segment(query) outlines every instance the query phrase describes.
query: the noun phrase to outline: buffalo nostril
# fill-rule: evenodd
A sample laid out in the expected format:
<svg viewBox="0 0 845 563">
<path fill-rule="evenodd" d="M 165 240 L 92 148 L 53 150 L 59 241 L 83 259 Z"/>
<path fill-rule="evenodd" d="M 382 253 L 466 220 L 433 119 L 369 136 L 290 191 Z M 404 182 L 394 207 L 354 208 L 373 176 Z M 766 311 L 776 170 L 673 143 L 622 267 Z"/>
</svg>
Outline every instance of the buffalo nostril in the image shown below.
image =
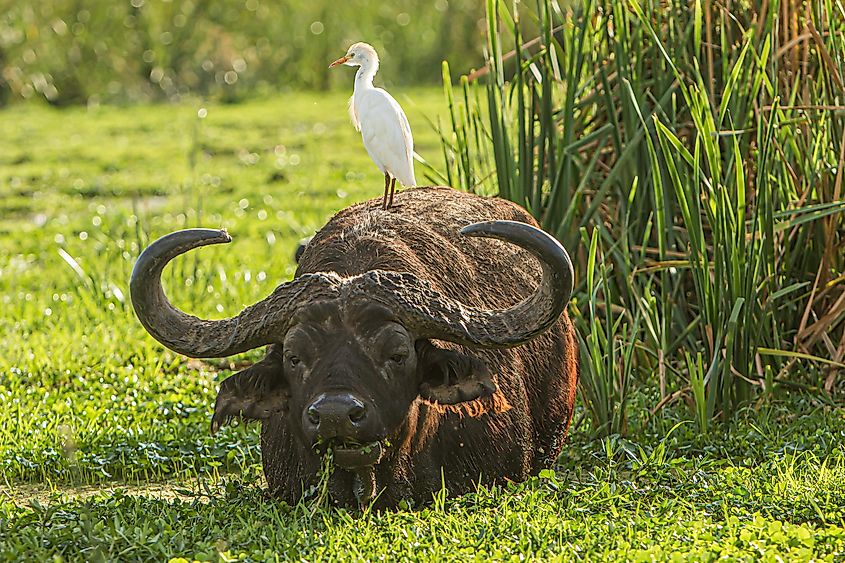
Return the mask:
<svg viewBox="0 0 845 563">
<path fill-rule="evenodd" d="M 357 435 L 364 429 L 368 421 L 368 409 L 366 403 L 349 393 L 326 393 L 322 394 L 303 410 L 302 418 L 303 429 L 311 439 L 319 438 L 328 439 L 338 438 L 355 440 Z"/>
<path fill-rule="evenodd" d="M 318 426 L 320 422 L 320 415 L 319 411 L 315 405 L 311 405 L 307 410 L 307 417 L 309 422 L 314 425 Z"/>
<path fill-rule="evenodd" d="M 366 407 L 362 404 L 357 404 L 353 406 L 348 415 L 351 422 L 355 423 L 359 423 L 365 418 L 366 412 Z"/>
</svg>

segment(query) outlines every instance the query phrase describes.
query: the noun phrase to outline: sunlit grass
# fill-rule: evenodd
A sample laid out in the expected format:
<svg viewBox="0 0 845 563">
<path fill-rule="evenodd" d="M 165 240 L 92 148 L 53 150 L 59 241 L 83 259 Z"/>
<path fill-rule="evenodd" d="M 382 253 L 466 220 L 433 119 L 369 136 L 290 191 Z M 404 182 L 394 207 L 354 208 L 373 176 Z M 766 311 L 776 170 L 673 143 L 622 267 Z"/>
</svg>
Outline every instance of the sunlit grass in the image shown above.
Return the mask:
<svg viewBox="0 0 845 563">
<path fill-rule="evenodd" d="M 234 558 L 259 561 L 304 558 L 310 560 L 408 559 L 509 560 L 516 558 L 569 561 L 578 558 L 627 561 L 674 560 L 690 561 L 731 560 L 837 560 L 845 551 L 845 487 L 845 459 L 841 453 L 774 451 L 770 440 L 811 437 L 807 428 L 786 435 L 763 423 L 756 431 L 747 419 L 733 429 L 732 460 L 689 445 L 689 435 L 654 440 L 657 447 L 615 439 L 591 445 L 573 443 L 559 472 L 547 472 L 525 484 L 480 490 L 456 499 L 438 498 L 422 509 L 382 513 L 292 507 L 266 499 L 260 489 L 237 480 L 164 494 L 155 486 L 147 496 L 134 489 L 76 499 L 56 496 L 21 508 L 5 503 L 0 514 L 8 523 L 0 542 L 5 554 L 22 554 L 35 560 L 58 552 L 70 557 L 160 560 L 175 556 L 203 560 Z M 814 420 L 831 422 L 832 413 L 817 413 Z"/>
</svg>

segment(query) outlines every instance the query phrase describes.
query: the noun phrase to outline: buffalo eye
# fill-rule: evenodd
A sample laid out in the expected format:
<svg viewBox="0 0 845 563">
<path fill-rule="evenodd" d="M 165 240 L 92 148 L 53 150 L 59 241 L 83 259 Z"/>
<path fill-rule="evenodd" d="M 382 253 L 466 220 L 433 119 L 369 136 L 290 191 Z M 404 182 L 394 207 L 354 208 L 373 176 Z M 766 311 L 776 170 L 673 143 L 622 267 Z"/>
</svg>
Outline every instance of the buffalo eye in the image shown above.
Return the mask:
<svg viewBox="0 0 845 563">
<path fill-rule="evenodd" d="M 407 356 L 403 353 L 396 353 L 392 355 L 391 355 L 389 359 L 392 362 L 400 366 L 404 364 L 406 357 Z"/>
<path fill-rule="evenodd" d="M 297 367 L 301 362 L 300 358 L 296 356 L 290 354 L 287 358 L 288 364 L 293 368 Z"/>
</svg>

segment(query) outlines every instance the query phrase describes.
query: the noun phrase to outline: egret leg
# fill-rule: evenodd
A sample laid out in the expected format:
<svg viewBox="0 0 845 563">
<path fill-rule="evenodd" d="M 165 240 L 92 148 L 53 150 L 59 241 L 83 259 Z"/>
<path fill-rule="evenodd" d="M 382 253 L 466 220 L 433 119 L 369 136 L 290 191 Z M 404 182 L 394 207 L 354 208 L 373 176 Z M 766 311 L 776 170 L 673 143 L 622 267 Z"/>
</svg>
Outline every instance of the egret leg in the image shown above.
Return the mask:
<svg viewBox="0 0 845 563">
<path fill-rule="evenodd" d="M 382 209 L 385 210 L 388 208 L 388 198 L 390 182 L 390 177 L 388 173 L 385 173 L 385 183 L 383 200 L 382 205 Z"/>
<path fill-rule="evenodd" d="M 391 180 L 389 198 L 387 205 L 387 209 L 388 208 L 392 207 L 395 190 L 395 186 L 396 180 L 397 179 L 393 178 Z"/>
</svg>

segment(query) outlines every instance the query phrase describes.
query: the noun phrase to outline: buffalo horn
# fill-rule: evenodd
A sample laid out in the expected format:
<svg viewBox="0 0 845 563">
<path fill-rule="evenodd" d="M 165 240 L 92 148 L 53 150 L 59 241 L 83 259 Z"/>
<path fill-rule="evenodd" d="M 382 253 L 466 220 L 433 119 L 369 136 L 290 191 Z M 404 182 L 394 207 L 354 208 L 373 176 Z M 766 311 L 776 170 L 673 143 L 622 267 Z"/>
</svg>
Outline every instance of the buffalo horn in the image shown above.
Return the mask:
<svg viewBox="0 0 845 563">
<path fill-rule="evenodd" d="M 499 348 L 520 345 L 540 334 L 555 323 L 569 301 L 573 288 L 573 268 L 567 252 L 557 240 L 540 229 L 524 223 L 504 220 L 470 224 L 460 231 L 463 236 L 494 238 L 514 244 L 528 251 L 538 259 L 542 270 L 541 282 L 534 293 L 515 305 L 501 310 L 482 310 L 465 305 L 439 293 L 427 282 L 410 273 L 373 271 L 360 275 L 355 292 L 382 302 L 396 312 L 407 326 L 413 327 L 422 336 L 482 347 Z"/>
<path fill-rule="evenodd" d="M 172 259 L 190 250 L 203 246 L 230 242 L 231 238 L 224 230 L 188 229 L 169 234 L 157 240 L 143 251 L 133 269 L 130 282 L 130 290 L 133 306 L 141 323 L 154 338 L 169 348 L 183 355 L 199 358 L 223 357 L 243 352 L 273 342 L 289 319 L 292 307 L 311 298 L 335 296 L 339 278 L 332 274 L 308 274 L 280 286 L 267 298 L 245 309 L 235 317 L 221 320 L 204 320 L 189 315 L 173 307 L 165 295 L 161 283 L 161 275 L 164 268 Z"/>
</svg>

